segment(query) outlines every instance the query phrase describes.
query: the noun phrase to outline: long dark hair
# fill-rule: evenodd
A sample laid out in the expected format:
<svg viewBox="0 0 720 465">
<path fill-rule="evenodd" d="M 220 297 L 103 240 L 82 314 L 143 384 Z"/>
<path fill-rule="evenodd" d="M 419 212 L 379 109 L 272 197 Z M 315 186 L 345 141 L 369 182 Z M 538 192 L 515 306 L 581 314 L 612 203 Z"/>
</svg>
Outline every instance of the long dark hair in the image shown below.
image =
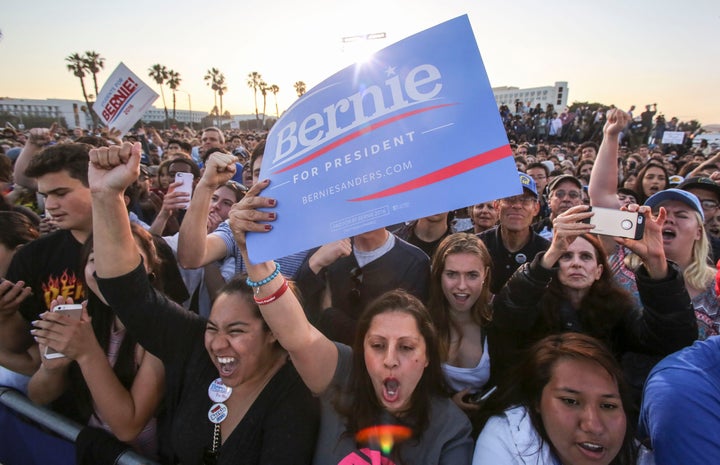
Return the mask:
<svg viewBox="0 0 720 465">
<path fill-rule="evenodd" d="M 483 421 L 495 415 L 501 415 L 506 409 L 516 406 L 525 406 L 534 428 L 544 442 L 548 444 L 555 454 L 555 449 L 548 436 L 539 409 L 543 390 L 552 377 L 553 371 L 557 363 L 562 360 L 577 360 L 595 363 L 599 369 L 607 372 L 617 384 L 625 413 L 631 402 L 631 393 L 624 380 L 622 369 L 615 357 L 601 341 L 585 334 L 572 332 L 567 332 L 549 336 L 539 341 L 526 351 L 520 363 L 514 366 L 499 386 L 497 393 L 489 398 L 483 409 Z M 635 465 L 637 452 L 633 442 L 634 430 L 632 423 L 628 421 L 622 446 L 618 454 L 609 464 L 614 465 Z"/>
<path fill-rule="evenodd" d="M 616 283 L 607 260 L 607 256 L 601 243 L 594 235 L 584 234 L 578 237 L 590 242 L 595 251 L 597 264 L 602 265 L 603 269 L 600 278 L 593 283 L 589 291 L 583 299 L 577 312 L 584 332 L 606 342 L 613 350 L 619 346 L 615 339 L 619 336 L 617 326 L 628 312 L 632 311 L 633 303 L 630 294 Z M 558 279 L 554 278 L 550 282 L 547 292 L 542 296 L 541 304 L 543 319 L 547 326 L 545 334 L 556 333 L 566 330 L 561 325 L 560 311 L 567 300 L 564 289 Z"/>
<path fill-rule="evenodd" d="M 107 354 L 116 315 L 112 309 L 100 300 L 89 288 L 85 279 L 84 269 L 93 250 L 93 239 L 92 234 L 81 248 L 80 274 L 88 302 L 87 308 L 94 334 L 101 348 Z M 129 390 L 132 386 L 137 372 L 136 357 L 135 357 L 137 341 L 130 333 L 126 332 L 118 350 L 116 362 L 113 367 L 113 371 L 122 385 Z M 92 397 L 78 364 L 74 362 L 69 367 L 70 388 L 73 393 L 80 421 L 86 423 L 94 411 Z M 151 235 L 139 226 L 132 223 L 131 228 L 134 238 L 148 258 L 150 271 L 149 276 L 153 278 L 159 275 L 159 263 Z"/>
<path fill-rule="evenodd" d="M 484 264 L 486 268 L 485 282 L 480 295 L 470 311 L 473 322 L 482 327 L 487 325 L 492 320 L 492 310 L 490 304 L 491 293 L 490 288 L 492 259 L 485 245 L 475 234 L 461 233 L 455 233 L 446 237 L 438 246 L 432 258 L 431 269 L 430 294 L 428 308 L 433 319 L 439 338 L 440 352 L 443 360 L 447 360 L 450 343 L 452 322 L 449 315 L 450 307 L 442 288 L 442 276 L 445 270 L 445 264 L 449 255 L 464 253 L 477 256 Z M 456 328 L 458 335 L 462 334 L 459 328 Z"/>
<path fill-rule="evenodd" d="M 651 168 L 658 168 L 662 170 L 665 176 L 665 186 L 661 190 L 668 189 L 666 188 L 670 187 L 669 180 L 669 175 L 665 167 L 660 163 L 656 161 L 651 161 L 649 162 L 639 170 L 636 180 L 632 189 L 638 193 L 637 203 L 640 205 L 644 204 L 648 197 L 645 192 L 642 185 L 645 176 L 647 171 Z"/>
<path fill-rule="evenodd" d="M 441 367 L 437 333 L 429 313 L 420 300 L 403 290 L 393 290 L 383 294 L 369 304 L 358 319 L 353 350 L 353 365 L 347 392 L 339 394 L 334 403 L 336 409 L 347 419 L 346 426 L 348 434 L 354 434 L 366 427 L 377 424 L 389 415 L 377 398 L 366 366 L 364 352 L 364 340 L 374 317 L 380 314 L 392 312 L 401 312 L 413 317 L 425 342 L 428 364 L 410 399 L 410 409 L 401 419 L 410 426 L 416 439 L 422 436 L 430 421 L 431 399 L 435 396 L 447 396 L 448 392 Z"/>
</svg>

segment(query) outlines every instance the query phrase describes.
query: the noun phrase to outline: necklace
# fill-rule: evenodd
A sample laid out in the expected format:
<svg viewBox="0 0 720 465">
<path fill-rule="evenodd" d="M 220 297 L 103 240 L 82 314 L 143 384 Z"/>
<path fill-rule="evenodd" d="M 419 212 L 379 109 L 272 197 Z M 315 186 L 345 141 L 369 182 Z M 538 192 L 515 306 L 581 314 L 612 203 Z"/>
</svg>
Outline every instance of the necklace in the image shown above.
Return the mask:
<svg viewBox="0 0 720 465">
<path fill-rule="evenodd" d="M 221 378 L 216 378 L 210 385 L 208 389 L 208 396 L 213 403 L 208 412 L 208 418 L 214 425 L 212 447 L 207 453 L 210 457 L 216 459 L 221 440 L 221 429 L 220 424 L 228 417 L 228 409 L 224 402 L 232 395 L 232 387 L 225 386 Z"/>
<path fill-rule="evenodd" d="M 208 396 L 213 403 L 208 412 L 208 419 L 214 424 L 212 445 L 210 449 L 206 449 L 204 455 L 205 463 L 211 464 L 216 462 L 218 456 L 221 443 L 221 424 L 228 416 L 229 409 L 224 402 L 229 399 L 233 391 L 232 387 L 224 385 L 221 378 L 217 378 L 212 382 L 208 388 Z M 277 363 L 273 363 L 264 374 L 257 387 L 247 397 L 251 405 L 259 393 L 267 384 L 280 367 Z"/>
</svg>

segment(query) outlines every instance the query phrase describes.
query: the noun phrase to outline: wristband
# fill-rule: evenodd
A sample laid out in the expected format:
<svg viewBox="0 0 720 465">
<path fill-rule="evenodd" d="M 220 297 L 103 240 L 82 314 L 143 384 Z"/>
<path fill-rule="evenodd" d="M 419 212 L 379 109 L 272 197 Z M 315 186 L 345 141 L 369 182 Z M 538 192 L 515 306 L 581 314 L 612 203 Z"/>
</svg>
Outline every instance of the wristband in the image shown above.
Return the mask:
<svg viewBox="0 0 720 465">
<path fill-rule="evenodd" d="M 275 269 L 269 276 L 262 280 L 256 282 L 251 280 L 249 276 L 246 278 L 246 282 L 249 287 L 258 288 L 268 283 L 278 276 L 280 272 L 280 264 L 274 260 Z M 256 293 L 258 290 L 256 288 Z"/>
<path fill-rule="evenodd" d="M 282 284 L 274 293 L 267 297 L 263 298 L 258 298 L 257 296 L 253 296 L 254 299 L 257 305 L 262 306 L 260 305 L 265 305 L 273 302 L 282 296 L 287 290 L 289 286 L 287 280 L 283 280 Z"/>
</svg>

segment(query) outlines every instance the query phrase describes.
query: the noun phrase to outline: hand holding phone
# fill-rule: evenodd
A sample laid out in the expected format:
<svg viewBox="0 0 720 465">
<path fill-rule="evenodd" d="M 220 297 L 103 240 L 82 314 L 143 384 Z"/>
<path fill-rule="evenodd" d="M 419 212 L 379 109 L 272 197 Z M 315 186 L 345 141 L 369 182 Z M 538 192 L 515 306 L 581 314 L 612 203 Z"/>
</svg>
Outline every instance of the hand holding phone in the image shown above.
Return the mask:
<svg viewBox="0 0 720 465">
<path fill-rule="evenodd" d="M 54 306 L 51 312 L 59 312 L 74 320 L 80 321 L 82 312 L 82 304 L 62 304 Z M 65 355 L 57 351 L 51 347 L 47 346 L 44 353 L 45 358 L 50 359 L 54 359 L 58 358 L 67 357 Z"/>
<path fill-rule="evenodd" d="M 174 188 L 174 191 L 187 193 L 189 198 L 192 194 L 194 176 L 192 173 L 184 172 L 178 172 L 175 176 L 175 183 L 179 183 L 181 184 Z M 182 204 L 180 208 L 186 209 L 189 205 L 189 201 Z"/>
<path fill-rule="evenodd" d="M 644 231 L 644 216 L 636 212 L 625 211 L 598 207 L 590 207 L 589 211 L 593 211 L 593 216 L 582 221 L 596 226 L 591 232 L 593 234 L 605 235 L 628 238 L 638 240 L 642 239 Z"/>
</svg>

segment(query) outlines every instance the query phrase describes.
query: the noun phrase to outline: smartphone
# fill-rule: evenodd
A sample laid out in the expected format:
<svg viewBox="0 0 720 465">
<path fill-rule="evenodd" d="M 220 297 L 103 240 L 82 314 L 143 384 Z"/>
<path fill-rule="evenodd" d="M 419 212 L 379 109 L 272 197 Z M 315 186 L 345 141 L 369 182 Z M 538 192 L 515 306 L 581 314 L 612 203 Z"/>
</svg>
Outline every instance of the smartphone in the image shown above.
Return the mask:
<svg viewBox="0 0 720 465">
<path fill-rule="evenodd" d="M 62 312 L 69 317 L 76 320 L 80 320 L 82 312 L 82 304 L 65 304 L 56 306 L 51 310 L 54 312 Z M 48 346 L 47 345 L 44 355 L 46 359 L 53 359 L 58 358 L 65 357 L 65 355 Z"/>
<path fill-rule="evenodd" d="M 467 402 L 472 404 L 481 405 L 497 390 L 497 386 L 494 386 L 489 389 L 483 392 L 479 392 L 468 395 L 463 400 Z"/>
<path fill-rule="evenodd" d="M 183 183 L 174 189 L 176 191 L 189 193 L 187 194 L 192 195 L 192 188 L 194 177 L 193 173 L 185 172 L 178 172 L 175 176 L 175 182 Z M 189 205 L 189 201 L 182 206 L 185 210 Z"/>
<path fill-rule="evenodd" d="M 628 238 L 638 240 L 642 238 L 644 233 L 644 217 L 638 213 L 606 208 L 596 207 L 591 207 L 590 210 L 595 214 L 583 222 L 595 225 L 595 227 L 590 233 L 594 234 L 613 236 Z"/>
</svg>

